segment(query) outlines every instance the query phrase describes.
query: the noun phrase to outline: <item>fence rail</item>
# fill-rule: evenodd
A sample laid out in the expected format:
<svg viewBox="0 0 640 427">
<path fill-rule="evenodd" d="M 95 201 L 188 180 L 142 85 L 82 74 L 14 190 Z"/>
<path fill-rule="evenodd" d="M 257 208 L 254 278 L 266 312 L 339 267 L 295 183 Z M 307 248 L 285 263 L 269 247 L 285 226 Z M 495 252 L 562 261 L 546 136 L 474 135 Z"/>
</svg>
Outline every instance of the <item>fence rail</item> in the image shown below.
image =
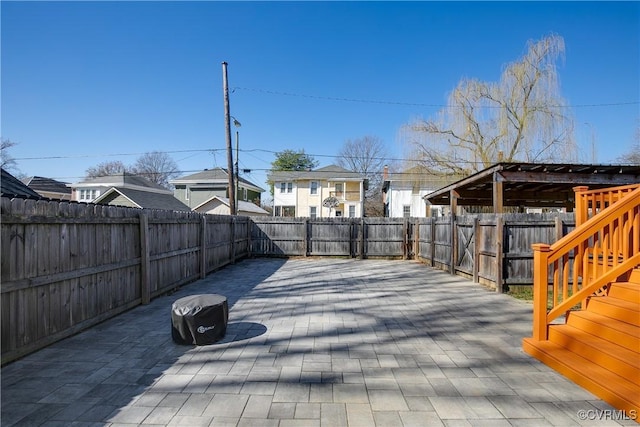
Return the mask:
<svg viewBox="0 0 640 427">
<path fill-rule="evenodd" d="M 481 215 L 477 216 L 399 219 L 389 218 L 338 218 L 326 219 L 223 216 L 183 212 L 157 211 L 74 203 L 1 198 L 0 202 L 1 220 L 0 301 L 1 315 L 2 365 L 154 298 L 206 275 L 238 259 L 249 256 L 332 256 L 370 258 L 376 257 L 412 259 L 495 286 L 500 292 L 508 284 L 532 284 L 532 243 L 553 243 L 573 228 L 573 214 L 539 215 Z"/>
</svg>

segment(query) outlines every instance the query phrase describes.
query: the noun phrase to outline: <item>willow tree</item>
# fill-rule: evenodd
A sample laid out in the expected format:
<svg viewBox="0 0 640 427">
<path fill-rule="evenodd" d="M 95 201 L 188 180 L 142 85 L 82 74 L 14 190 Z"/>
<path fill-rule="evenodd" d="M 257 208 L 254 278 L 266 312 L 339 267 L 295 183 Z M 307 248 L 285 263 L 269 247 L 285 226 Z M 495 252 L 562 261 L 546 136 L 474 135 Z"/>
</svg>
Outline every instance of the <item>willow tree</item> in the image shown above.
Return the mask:
<svg viewBox="0 0 640 427">
<path fill-rule="evenodd" d="M 636 129 L 635 136 L 635 140 L 632 145 L 628 151 L 618 158 L 618 162 L 625 164 L 636 165 L 640 165 L 640 124 Z"/>
<path fill-rule="evenodd" d="M 488 82 L 464 78 L 450 94 L 447 106 L 440 110 L 433 120 L 417 120 L 403 127 L 411 158 L 436 171 L 461 175 L 466 175 L 485 168 L 499 161 L 542 162 L 575 161 L 578 156 L 578 150 L 573 138 L 573 123 L 565 102 L 561 96 L 556 62 L 564 56 L 564 40 L 561 36 L 551 35 L 537 41 L 529 41 L 527 53 L 521 58 L 505 66 L 499 82 Z"/>
</svg>

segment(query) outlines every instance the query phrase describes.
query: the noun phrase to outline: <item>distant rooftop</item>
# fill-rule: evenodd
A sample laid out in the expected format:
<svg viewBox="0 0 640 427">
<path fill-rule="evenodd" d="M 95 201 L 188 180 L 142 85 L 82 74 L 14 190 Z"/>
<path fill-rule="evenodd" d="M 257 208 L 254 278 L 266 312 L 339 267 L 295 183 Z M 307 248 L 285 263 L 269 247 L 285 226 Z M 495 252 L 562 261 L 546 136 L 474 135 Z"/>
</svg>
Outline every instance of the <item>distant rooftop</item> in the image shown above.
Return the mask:
<svg viewBox="0 0 640 427">
<path fill-rule="evenodd" d="M 112 175 L 89 178 L 72 185 L 75 187 L 90 187 L 94 186 L 107 187 L 142 187 L 148 190 L 160 190 L 164 192 L 169 191 L 169 190 L 141 176 L 131 174 L 124 172 L 124 173 Z"/>
<path fill-rule="evenodd" d="M 1 168 L 0 184 L 2 197 L 41 199 L 44 198 L 35 191 L 27 186 L 8 172 Z"/>
<path fill-rule="evenodd" d="M 365 180 L 363 176 L 357 172 L 352 171 L 336 165 L 330 165 L 328 166 L 312 170 L 300 171 L 272 171 L 269 175 L 269 179 L 273 181 L 288 181 L 316 179 L 321 180 L 328 180 L 339 179 L 349 181 L 360 181 Z"/>
<path fill-rule="evenodd" d="M 34 176 L 22 180 L 23 183 L 29 187 L 37 192 L 42 192 L 55 193 L 66 194 L 71 195 L 72 191 L 68 184 L 68 183 L 57 181 L 50 178 L 42 177 L 38 176 Z"/>
</svg>

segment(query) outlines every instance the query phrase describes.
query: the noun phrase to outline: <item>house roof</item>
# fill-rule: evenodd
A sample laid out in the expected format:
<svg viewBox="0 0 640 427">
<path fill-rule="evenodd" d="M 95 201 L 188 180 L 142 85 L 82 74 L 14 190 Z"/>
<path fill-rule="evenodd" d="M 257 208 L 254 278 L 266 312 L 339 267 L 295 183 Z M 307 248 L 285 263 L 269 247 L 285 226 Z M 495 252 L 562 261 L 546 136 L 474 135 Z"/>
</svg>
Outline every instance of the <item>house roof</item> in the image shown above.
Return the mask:
<svg viewBox="0 0 640 427">
<path fill-rule="evenodd" d="M 213 184 L 217 183 L 227 187 L 228 185 L 229 176 L 226 168 L 219 168 L 207 169 L 172 180 L 170 183 L 174 185 L 179 184 Z M 264 192 L 265 190 L 248 180 L 242 177 L 239 177 L 239 183 L 242 183 L 245 187 L 254 189 L 259 192 Z"/>
<path fill-rule="evenodd" d="M 330 165 L 328 166 L 312 170 L 302 171 L 273 171 L 268 175 L 270 180 L 274 182 L 278 181 L 318 180 L 333 180 L 356 181 L 364 181 L 365 178 L 359 173 L 351 171 L 342 167 L 335 165 Z"/>
<path fill-rule="evenodd" d="M 190 211 L 191 209 L 186 205 L 169 193 L 160 193 L 134 189 L 118 187 L 112 187 L 95 200 L 94 203 L 99 204 L 108 204 L 120 195 L 128 199 L 139 208 L 150 209 L 157 209 L 177 211 Z"/>
<path fill-rule="evenodd" d="M 456 203 L 461 206 L 495 206 L 495 201 L 500 197 L 503 206 L 554 207 L 572 207 L 574 202 L 574 186 L 587 186 L 591 189 L 610 187 L 640 183 L 640 165 L 604 165 L 582 164 L 543 164 L 521 163 L 499 163 L 437 190 L 423 198 L 433 205 L 449 205 L 452 192 L 456 195 Z M 502 194 L 496 194 L 493 189 L 502 187 Z"/>
<path fill-rule="evenodd" d="M 64 182 L 57 181 L 50 178 L 42 177 L 38 176 L 34 176 L 22 180 L 23 183 L 32 189 L 38 192 L 48 192 L 55 193 L 66 194 L 70 195 L 72 192 L 70 187 Z"/>
<path fill-rule="evenodd" d="M 71 186 L 76 187 L 93 187 L 97 186 L 104 187 L 116 187 L 120 188 L 127 187 L 140 187 L 149 190 L 160 190 L 165 192 L 169 190 L 155 183 L 144 177 L 124 172 L 120 174 L 88 178 Z"/>
<path fill-rule="evenodd" d="M 239 200 L 237 208 L 238 211 L 260 214 L 268 214 L 267 211 L 258 206 L 253 203 L 248 202 Z M 218 196 L 213 196 L 213 197 L 193 208 L 194 211 L 196 211 L 201 207 L 206 205 L 216 200 L 229 207 L 229 200 L 230 199 Z"/>
<path fill-rule="evenodd" d="M 2 197 L 40 199 L 44 198 L 42 196 L 9 173 L 3 169 L 1 169 L 0 184 Z"/>
</svg>

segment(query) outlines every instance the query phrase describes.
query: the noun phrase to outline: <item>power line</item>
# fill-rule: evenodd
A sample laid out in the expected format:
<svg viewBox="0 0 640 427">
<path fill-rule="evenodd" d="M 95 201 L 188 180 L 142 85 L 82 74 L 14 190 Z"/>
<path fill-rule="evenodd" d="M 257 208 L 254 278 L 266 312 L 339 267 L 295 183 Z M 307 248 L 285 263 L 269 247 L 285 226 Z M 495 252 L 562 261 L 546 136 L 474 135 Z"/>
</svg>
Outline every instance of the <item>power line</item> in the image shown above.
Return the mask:
<svg viewBox="0 0 640 427">
<path fill-rule="evenodd" d="M 281 96 L 296 97 L 323 100 L 329 101 L 348 102 L 371 104 L 396 105 L 405 106 L 412 106 L 438 108 L 462 108 L 462 106 L 433 103 L 422 103 L 402 101 L 379 100 L 363 99 L 344 97 L 334 97 L 287 92 L 272 90 L 255 88 L 241 87 L 234 87 L 232 93 L 236 90 L 242 90 Z M 600 103 L 565 105 L 548 105 L 552 108 L 585 108 L 639 105 L 640 101 L 626 101 L 622 102 Z M 504 108 L 501 106 L 476 106 L 473 108 Z"/>
<path fill-rule="evenodd" d="M 57 156 L 27 157 L 15 158 L 16 161 L 27 160 L 66 160 L 80 158 L 94 158 L 107 157 L 130 156 L 141 155 L 147 153 L 113 153 L 111 154 L 93 154 L 79 155 Z M 170 154 L 187 152 L 192 153 L 210 153 L 214 154 L 218 152 L 226 152 L 225 149 L 195 149 L 192 150 L 159 151 L 162 153 Z M 259 152 L 276 155 L 286 150 L 248 149 L 239 149 L 240 152 L 247 154 Z M 341 158 L 346 156 L 320 154 L 304 153 L 311 157 L 328 158 Z M 416 161 L 414 159 L 379 157 L 372 160 L 403 161 Z M 250 156 L 261 161 L 266 161 L 254 156 Z M 263 169 L 267 171 L 271 169 Z"/>
<path fill-rule="evenodd" d="M 63 160 L 65 159 L 86 158 L 109 157 L 131 156 L 142 155 L 149 153 L 147 152 L 142 153 L 121 153 L 99 154 L 72 155 L 62 156 L 54 156 L 32 157 L 26 157 L 14 158 L 14 160 L 54 160 L 59 159 Z M 221 151 L 227 151 L 224 149 L 201 149 L 197 150 L 180 150 L 162 151 L 158 151 L 167 154 L 186 153 L 214 152 Z"/>
</svg>

